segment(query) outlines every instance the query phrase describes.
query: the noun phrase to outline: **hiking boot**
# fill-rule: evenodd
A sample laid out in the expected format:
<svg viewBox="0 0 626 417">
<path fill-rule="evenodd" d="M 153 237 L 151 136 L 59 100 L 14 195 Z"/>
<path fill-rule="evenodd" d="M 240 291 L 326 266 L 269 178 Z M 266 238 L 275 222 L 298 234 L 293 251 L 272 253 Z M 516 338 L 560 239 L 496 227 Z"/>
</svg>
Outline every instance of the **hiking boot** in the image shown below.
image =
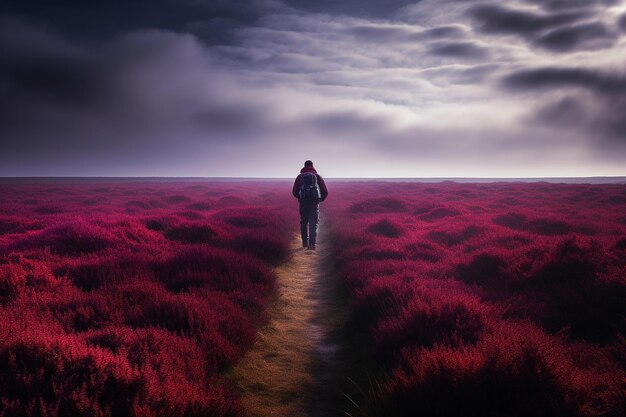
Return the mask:
<svg viewBox="0 0 626 417">
<path fill-rule="evenodd" d="M 308 243 L 305 241 L 303 241 L 303 248 L 308 248 Z"/>
<path fill-rule="evenodd" d="M 308 246 L 308 250 L 316 250 L 316 245 L 314 244 L 309 244 Z"/>
</svg>

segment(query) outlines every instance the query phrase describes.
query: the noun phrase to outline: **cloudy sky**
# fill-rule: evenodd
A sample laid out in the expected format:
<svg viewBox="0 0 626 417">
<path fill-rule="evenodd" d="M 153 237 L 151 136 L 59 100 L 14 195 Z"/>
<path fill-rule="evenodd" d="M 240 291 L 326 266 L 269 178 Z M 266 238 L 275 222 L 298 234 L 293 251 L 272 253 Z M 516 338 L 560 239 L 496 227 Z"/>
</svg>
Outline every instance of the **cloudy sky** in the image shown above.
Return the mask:
<svg viewBox="0 0 626 417">
<path fill-rule="evenodd" d="M 0 1 L 0 176 L 226 176 L 291 177 L 306 159 L 313 159 L 321 173 L 328 177 L 513 177 L 626 175 L 626 0 L 316 0 L 41 0 Z"/>
</svg>

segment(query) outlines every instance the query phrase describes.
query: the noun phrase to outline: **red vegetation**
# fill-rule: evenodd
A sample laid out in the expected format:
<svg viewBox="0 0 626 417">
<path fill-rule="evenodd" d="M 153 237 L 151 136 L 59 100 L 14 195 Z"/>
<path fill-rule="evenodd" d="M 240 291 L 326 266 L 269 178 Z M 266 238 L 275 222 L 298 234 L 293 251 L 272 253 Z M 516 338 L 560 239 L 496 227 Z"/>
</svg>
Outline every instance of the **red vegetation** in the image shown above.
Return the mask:
<svg viewBox="0 0 626 417">
<path fill-rule="evenodd" d="M 267 299 L 275 284 L 270 265 L 284 261 L 295 225 L 293 201 L 284 183 L 204 183 L 41 185 L 0 185 L 0 321 L 0 416 L 240 416 L 244 412 L 223 374 L 253 344 L 257 326 L 263 321 Z"/>
<path fill-rule="evenodd" d="M 351 314 L 347 328 L 351 345 L 363 348 L 361 370 L 352 371 L 359 387 L 349 394 L 358 406 L 348 411 L 353 415 L 382 416 L 621 416 L 626 408 L 625 336 L 626 326 L 626 225 L 624 221 L 625 185 L 572 185 L 537 183 L 458 184 L 446 182 L 439 184 L 402 183 L 334 184 L 333 214 L 329 216 L 335 264 L 350 301 Z"/>
<path fill-rule="evenodd" d="M 626 406 L 626 242 L 625 189 L 624 185 L 495 184 L 345 183 L 332 184 L 334 198 L 323 204 L 324 220 L 331 226 L 332 256 L 349 299 L 350 315 L 345 330 L 348 352 L 361 362 L 351 372 L 358 388 L 348 394 L 357 404 L 350 415 L 385 416 L 621 416 Z M 252 344 L 275 281 L 270 268 L 286 259 L 291 234 L 297 225 L 295 205 L 286 183 L 205 183 L 41 185 L 0 185 L 0 416 L 240 416 L 244 413 L 224 375 Z"/>
<path fill-rule="evenodd" d="M 368 227 L 366 230 L 376 235 L 392 238 L 399 237 L 404 231 L 401 225 L 390 220 L 386 218 L 376 222 Z"/>
<path fill-rule="evenodd" d="M 401 200 L 391 197 L 383 197 L 381 198 L 372 198 L 360 201 L 351 205 L 350 211 L 354 213 L 375 213 L 394 212 L 406 210 L 406 204 Z"/>
</svg>

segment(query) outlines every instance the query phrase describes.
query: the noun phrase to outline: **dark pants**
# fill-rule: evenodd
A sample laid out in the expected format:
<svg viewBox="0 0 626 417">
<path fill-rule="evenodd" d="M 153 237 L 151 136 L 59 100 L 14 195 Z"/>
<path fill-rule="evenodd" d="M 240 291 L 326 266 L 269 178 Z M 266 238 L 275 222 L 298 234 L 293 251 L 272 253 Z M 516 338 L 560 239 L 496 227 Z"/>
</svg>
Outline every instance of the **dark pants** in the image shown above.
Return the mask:
<svg viewBox="0 0 626 417">
<path fill-rule="evenodd" d="M 316 245 L 317 228 L 319 217 L 319 202 L 312 202 L 302 203 L 301 201 L 299 210 L 300 214 L 300 222 L 303 245 Z"/>
</svg>

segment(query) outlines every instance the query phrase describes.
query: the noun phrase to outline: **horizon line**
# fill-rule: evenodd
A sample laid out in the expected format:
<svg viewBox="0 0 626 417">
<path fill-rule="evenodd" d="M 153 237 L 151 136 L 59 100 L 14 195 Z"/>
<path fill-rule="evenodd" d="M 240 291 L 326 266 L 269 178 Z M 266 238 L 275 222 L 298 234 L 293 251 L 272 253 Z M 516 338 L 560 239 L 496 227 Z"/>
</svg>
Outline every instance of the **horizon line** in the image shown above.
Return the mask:
<svg viewBox="0 0 626 417">
<path fill-rule="evenodd" d="M 626 176 L 548 176 L 526 177 L 465 177 L 461 176 L 437 177 L 323 177 L 327 180 L 336 181 L 379 181 L 400 182 L 404 181 L 413 182 L 456 182 L 547 182 L 571 182 L 619 184 L 626 183 Z M 0 182 L 4 183 L 35 182 L 48 182 L 75 181 L 79 182 L 104 181 L 110 180 L 115 182 L 119 181 L 138 182 L 142 181 L 171 182 L 179 181 L 190 182 L 195 180 L 204 181 L 208 180 L 217 181 L 278 181 L 293 180 L 294 177 L 256 177 L 210 176 L 0 176 Z"/>
</svg>

